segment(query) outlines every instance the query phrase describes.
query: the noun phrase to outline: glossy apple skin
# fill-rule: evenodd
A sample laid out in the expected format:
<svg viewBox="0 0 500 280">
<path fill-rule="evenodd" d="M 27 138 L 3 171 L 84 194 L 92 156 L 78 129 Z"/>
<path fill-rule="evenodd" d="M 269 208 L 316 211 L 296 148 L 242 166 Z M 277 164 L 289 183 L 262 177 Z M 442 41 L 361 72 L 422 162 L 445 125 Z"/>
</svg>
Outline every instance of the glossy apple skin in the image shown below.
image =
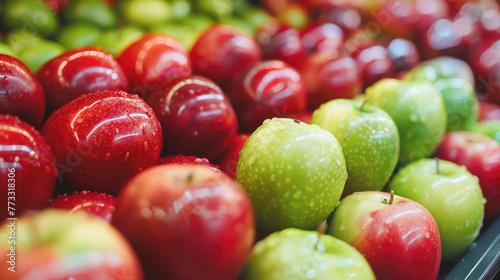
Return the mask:
<svg viewBox="0 0 500 280">
<path fill-rule="evenodd" d="M 250 257 L 246 268 L 242 276 L 241 280 L 270 280 L 293 279 L 315 279 L 319 280 L 338 279 L 367 280 L 375 280 L 373 272 L 365 258 L 356 250 L 351 246 L 341 240 L 329 235 L 319 234 L 318 232 L 303 230 L 292 228 L 288 228 L 281 231 L 273 233 L 259 241 L 255 246 Z"/>
<path fill-rule="evenodd" d="M 447 134 L 444 138 L 437 152 L 439 158 L 453 162 L 459 165 L 464 165 L 470 173 L 478 177 L 483 194 L 486 200 L 485 209 L 485 221 L 489 222 L 500 213 L 500 144 L 492 138 L 480 134 L 469 132 L 461 131 Z"/>
<path fill-rule="evenodd" d="M 218 164 L 222 170 L 232 178 L 236 178 L 236 168 L 240 153 L 244 145 L 251 134 L 249 133 L 242 133 L 244 134 L 239 134 L 235 137 L 228 150 L 223 156 L 219 159 Z"/>
<path fill-rule="evenodd" d="M 119 201 L 113 223 L 126 237 L 135 249 L 143 265 L 147 279 L 202 279 L 227 280 L 235 279 L 242 269 L 253 244 L 255 236 L 255 225 L 251 201 L 241 187 L 226 175 L 216 172 L 205 166 L 199 165 L 159 165 L 145 170 L 132 179 L 119 195 Z"/>
<path fill-rule="evenodd" d="M 181 43 L 170 37 L 164 35 L 146 34 L 124 49 L 116 59 L 124 71 L 129 80 L 131 89 L 130 93 L 138 95 L 145 100 L 149 94 L 163 83 L 167 83 L 179 77 L 184 77 L 192 74 L 191 62 L 185 49 Z"/>
<path fill-rule="evenodd" d="M 47 105 L 47 115 L 48 115 L 66 103 L 85 93 L 90 93 L 102 90 L 129 90 L 129 82 L 123 71 L 112 55 L 105 52 L 99 48 L 93 47 L 87 47 L 66 52 L 43 65 L 37 72 L 36 76 L 43 88 L 46 97 Z"/>
<path fill-rule="evenodd" d="M 110 223 L 112 219 L 118 199 L 110 195 L 103 193 L 83 191 L 79 192 L 75 192 L 70 194 L 63 194 L 51 199 L 46 208 L 67 210 L 71 214 L 82 211 L 92 216 L 98 217 Z"/>
<path fill-rule="evenodd" d="M 396 0 L 394 1 L 388 1 L 379 5 L 370 14 L 370 21 L 374 21 L 378 23 L 384 34 L 391 36 L 393 38 L 402 38 L 411 40 L 414 36 L 415 31 L 414 27 L 418 19 L 418 15 L 415 10 L 414 4 L 409 1 L 401 0 Z"/>
<path fill-rule="evenodd" d="M 42 134 L 52 149 L 57 162 L 60 178 L 77 190 L 86 190 L 116 194 L 135 173 L 156 163 L 161 153 L 162 147 L 162 133 L 160 125 L 152 109 L 139 97 L 123 91 L 103 91 L 82 95 L 54 112 L 47 120 L 42 129 Z"/>
<path fill-rule="evenodd" d="M 300 32 L 296 29 L 274 21 L 269 21 L 257 31 L 257 40 L 262 49 L 264 59 L 282 60 L 296 68 L 300 67 L 307 55 L 306 49 L 302 43 Z"/>
<path fill-rule="evenodd" d="M 81 280 L 104 279 L 128 279 L 143 280 L 142 270 L 138 258 L 130 245 L 123 236 L 113 227 L 101 219 L 94 217 L 82 212 L 75 213 L 71 216 L 64 210 L 47 209 L 39 212 L 30 212 L 16 221 L 16 272 L 7 271 L 9 256 L 5 252 L 9 252 L 9 245 L 6 241 L 0 244 L 1 257 L 0 274 L 1 279 L 9 280 L 30 279 L 45 279 L 58 280 L 77 279 Z M 10 231 L 7 226 L 10 221 L 6 221 L 1 227 L 0 236 L 3 240 L 7 240 Z M 20 238 L 21 235 L 28 238 Z"/>
<path fill-rule="evenodd" d="M 500 105 L 500 86 L 498 82 L 500 75 L 500 57 L 497 56 L 500 51 L 500 39 L 492 42 L 487 40 L 480 43 L 476 50 L 472 51 L 468 60 L 476 75 L 480 97 L 485 100 Z"/>
<path fill-rule="evenodd" d="M 274 118 L 264 122 L 247 140 L 240 154 L 236 171 L 236 181 L 241 184 L 252 200 L 256 215 L 258 231 L 269 233 L 291 227 L 311 230 L 317 228 L 321 223 L 333 210 L 339 199 L 344 188 L 347 175 L 345 159 L 340 145 L 336 138 L 329 132 L 317 126 L 310 125 L 286 118 Z"/>
<path fill-rule="evenodd" d="M 334 212 L 326 232 L 348 243 L 357 249 L 366 258 L 378 279 L 384 279 L 433 280 L 437 278 L 441 261 L 441 244 L 438 226 L 430 213 L 421 204 L 395 194 L 393 202 L 389 205 L 390 193 L 375 191 L 355 192 L 344 198 Z"/>
<path fill-rule="evenodd" d="M 9 217 L 13 218 L 21 215 L 27 210 L 37 210 L 44 206 L 49 200 L 54 189 L 57 175 L 56 162 L 51 150 L 45 140 L 34 127 L 22 121 L 18 117 L 7 115 L 0 115 L 0 178 L 4 184 L 0 193 L 0 199 L 5 202 L 5 207 L 0 213 L 0 222 Z M 7 206 L 14 208 L 15 215 L 10 215 Z M 8 202 L 15 203 L 8 206 Z"/>
<path fill-rule="evenodd" d="M 15 115 L 39 129 L 41 128 L 44 118 L 46 103 L 44 92 L 40 84 L 29 68 L 19 60 L 9 55 L 0 54 L 0 114 L 6 114 Z"/>
<path fill-rule="evenodd" d="M 169 155 L 177 154 L 192 155 L 213 160 L 225 152 L 236 135 L 238 130 L 237 118 L 228 98 L 216 84 L 210 80 L 201 76 L 195 75 L 177 79 L 166 85 L 160 87 L 148 97 L 147 102 L 155 112 L 162 126 L 164 143 L 164 154 Z"/>
<path fill-rule="evenodd" d="M 340 27 L 343 31 L 345 36 L 348 37 L 355 33 L 355 32 L 361 28 L 362 21 L 362 17 L 359 11 L 353 7 L 347 6 L 334 6 L 330 7 L 323 7 L 317 12 L 319 13 L 318 18 L 320 22 L 328 22 L 333 23 Z"/>
<path fill-rule="evenodd" d="M 422 61 L 420 65 L 411 69 L 407 74 L 405 78 L 407 80 L 414 80 L 423 79 L 433 83 L 440 79 L 455 78 L 460 78 L 465 80 L 469 83 L 474 86 L 476 85 L 475 80 L 474 72 L 466 61 L 450 56 L 440 56 L 433 59 Z"/>
<path fill-rule="evenodd" d="M 307 105 L 307 94 L 299 74 L 295 69 L 285 62 L 277 60 L 268 60 L 260 62 L 250 69 L 243 78 L 241 83 L 237 83 L 230 95 L 229 95 L 239 120 L 241 131 L 246 132 L 252 132 L 261 125 L 264 120 L 274 117 L 286 117 L 294 115 L 305 110 Z"/>
<path fill-rule="evenodd" d="M 361 93 L 363 86 L 363 82 L 361 74 L 354 59 L 346 56 L 340 56 L 330 53 L 316 53 L 308 56 L 299 71 L 306 89 L 308 96 L 308 110 L 312 111 L 316 109 L 322 104 L 333 99 L 342 98 L 351 99 Z"/>
<path fill-rule="evenodd" d="M 262 52 L 256 40 L 249 34 L 243 32 L 228 25 L 220 24 L 211 27 L 200 36 L 191 49 L 190 54 L 194 73 L 208 78 L 212 80 L 225 90 L 227 90 L 232 81 L 239 79 L 250 68 L 262 59 Z"/>
<path fill-rule="evenodd" d="M 391 59 L 393 68 L 396 73 L 400 73 L 404 71 L 408 71 L 416 66 L 420 63 L 420 56 L 419 51 L 416 45 L 411 41 L 399 38 L 397 38 L 392 40 L 386 47 L 388 55 Z"/>
<path fill-rule="evenodd" d="M 356 191 L 382 190 L 392 174 L 395 168 L 399 158 L 400 142 L 398 130 L 395 123 L 389 115 L 380 108 L 367 104 L 362 100 L 336 99 L 321 105 L 313 114 L 311 123 L 320 126 L 333 134 L 341 145 L 346 161 L 348 176 L 342 196 L 344 197 Z"/>
<path fill-rule="evenodd" d="M 412 200 L 424 206 L 431 214 L 438 226 L 441 240 L 441 250 L 442 261 L 451 261 L 461 255 L 472 243 L 479 234 L 483 223 L 485 201 L 477 178 L 464 167 L 448 161 L 425 158 L 410 163 L 398 171 L 391 181 L 389 188 L 399 195 Z M 437 170 L 435 164 L 439 165 Z"/>
<path fill-rule="evenodd" d="M 169 164 L 197 164 L 204 165 L 209 167 L 213 170 L 220 173 L 224 172 L 220 169 L 220 167 L 212 163 L 206 158 L 200 158 L 195 156 L 177 155 L 170 155 L 172 156 L 167 156 L 159 159 L 156 165 Z"/>
<path fill-rule="evenodd" d="M 396 124 L 399 132 L 401 145 L 400 150 L 400 164 L 403 165 L 418 159 L 430 156 L 436 149 L 445 133 L 447 124 L 446 111 L 442 95 L 430 83 L 423 81 L 415 81 L 411 82 L 392 79 L 383 79 L 366 89 L 364 96 L 370 100 L 366 103 L 379 107 L 389 114 Z"/>
<path fill-rule="evenodd" d="M 305 30 L 301 31 L 301 40 L 303 45 L 309 53 L 326 51 L 336 51 L 340 50 L 344 42 L 344 35 L 342 29 L 338 26 L 332 23 L 316 23 L 308 26 Z"/>
<path fill-rule="evenodd" d="M 395 74 L 393 69 L 392 62 L 391 58 L 387 52 L 385 47 L 381 45 L 377 44 L 369 44 L 367 45 L 363 45 L 357 48 L 351 55 L 355 60 L 362 77 L 364 87 L 369 86 L 383 78 L 389 78 L 394 77 Z"/>
</svg>

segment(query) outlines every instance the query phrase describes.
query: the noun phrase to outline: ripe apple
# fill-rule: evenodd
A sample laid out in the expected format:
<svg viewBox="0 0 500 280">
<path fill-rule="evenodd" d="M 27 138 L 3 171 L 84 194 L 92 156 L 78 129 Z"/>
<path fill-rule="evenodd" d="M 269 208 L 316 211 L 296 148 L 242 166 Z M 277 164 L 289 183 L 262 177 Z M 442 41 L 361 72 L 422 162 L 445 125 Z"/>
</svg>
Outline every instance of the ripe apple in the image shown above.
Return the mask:
<svg viewBox="0 0 500 280">
<path fill-rule="evenodd" d="M 79 192 L 75 192 L 71 194 L 62 194 L 50 200 L 46 208 L 57 209 L 61 209 L 69 211 L 71 215 L 72 213 L 83 211 L 92 216 L 98 217 L 110 223 L 112 219 L 117 203 L 117 198 L 104 193 L 83 191 Z"/>
<path fill-rule="evenodd" d="M 425 158 L 408 164 L 398 171 L 390 183 L 389 188 L 399 195 L 417 202 L 424 206 L 432 215 L 438 226 L 441 240 L 442 252 L 442 261 L 448 261 L 455 259 L 469 247 L 478 235 L 483 223 L 485 201 L 477 178 L 468 171 L 465 166 L 461 166 L 445 160 Z"/>
<path fill-rule="evenodd" d="M 8 55 L 0 54 L 0 114 L 7 114 L 14 115 L 34 126 L 38 129 L 41 128 L 44 118 L 46 103 L 44 92 L 39 82 L 28 67 L 18 59 Z"/>
<path fill-rule="evenodd" d="M 236 179 L 244 188 L 252 200 L 256 215 L 257 223 L 257 230 L 265 232 L 271 232 L 290 227 L 305 229 L 315 229 L 332 212 L 338 202 L 344 188 L 347 176 L 345 159 L 340 145 L 336 138 L 329 132 L 317 126 L 309 125 L 296 120 L 281 118 L 275 118 L 267 120 L 249 137 L 240 153 L 236 171 Z"/>
<path fill-rule="evenodd" d="M 500 107 L 499 105 L 483 101 L 479 101 L 479 114 L 478 121 L 479 121 L 500 120 Z"/>
<path fill-rule="evenodd" d="M 396 124 L 398 129 L 401 143 L 399 160 L 402 165 L 418 159 L 430 156 L 438 146 L 445 132 L 447 123 L 446 112 L 443 99 L 441 95 L 430 83 L 423 81 L 410 82 L 393 79 L 383 79 L 366 89 L 365 97 L 369 99 L 368 104 L 376 106 L 384 110 L 389 114 Z"/>
<path fill-rule="evenodd" d="M 42 129 L 42 134 L 51 148 L 57 161 L 60 179 L 73 186 L 78 190 L 86 190 L 116 194 L 133 175 L 157 162 L 161 153 L 163 140 L 161 126 L 152 109 L 139 97 L 123 91 L 101 91 L 89 94 L 85 94 L 64 105 L 53 113 L 46 121 Z"/>
<path fill-rule="evenodd" d="M 332 133 L 340 143 L 346 160 L 347 171 L 349 175 L 342 196 L 348 195 L 356 191 L 369 190 L 382 190 L 395 169 L 399 156 L 400 144 L 398 130 L 392 118 L 383 110 L 360 100 L 336 99 L 321 105 L 313 114 L 310 124 L 315 124 Z"/>
<path fill-rule="evenodd" d="M 377 278 L 386 280 L 395 279 L 436 280 L 439 271 L 441 260 L 441 245 L 438 227 L 430 213 L 421 205 L 411 200 L 397 195 L 376 191 L 365 191 L 354 193 L 342 199 L 332 215 L 326 232 L 346 242 L 356 248 L 367 259 Z"/>
<path fill-rule="evenodd" d="M 446 78 L 460 78 L 465 80 L 471 84 L 471 85 L 475 86 L 475 78 L 474 73 L 468 63 L 463 60 L 454 57 L 446 56 L 439 56 L 439 57 L 428 60 L 422 62 L 421 65 L 414 68 L 408 73 L 406 79 L 411 80 L 425 79 L 433 83 L 439 79 Z M 430 0 L 419 0 L 422 1 L 432 1 Z"/>
<path fill-rule="evenodd" d="M 7 217 L 13 218 L 17 217 L 27 210 L 37 210 L 43 207 L 49 200 L 54 189 L 57 175 L 56 162 L 50 147 L 45 140 L 34 127 L 22 121 L 18 117 L 7 115 L 0 115 L 0 181 L 3 182 L 0 188 L 0 199 L 4 202 L 4 206 L 0 212 L 0 222 L 4 221 Z"/>
<path fill-rule="evenodd" d="M 147 279 L 189 279 L 228 280 L 235 279 L 243 268 L 254 241 L 255 235 L 254 216 L 251 201 L 241 187 L 231 178 L 202 165 L 186 165 L 159 165 L 146 169 L 133 178 L 119 195 L 119 202 L 112 222 L 125 236 L 136 250 L 142 263 Z"/>
<path fill-rule="evenodd" d="M 235 137 L 228 150 L 217 162 L 218 166 L 220 166 L 221 170 L 230 176 L 231 178 L 235 178 L 236 174 L 236 168 L 240 153 L 247 139 L 250 137 L 251 133 L 242 133 L 244 134 L 239 134 Z"/>
<path fill-rule="evenodd" d="M 4 241 L 0 243 L 0 278 L 6 280 L 29 279 L 47 279 L 56 280 L 79 279 L 130 279 L 143 280 L 142 270 L 137 256 L 125 238 L 112 226 L 98 218 L 92 217 L 85 213 L 79 212 L 69 216 L 66 211 L 49 209 L 39 212 L 33 212 L 22 217 L 16 221 L 6 221 L 1 225 L 0 238 Z M 15 273 L 9 270 L 15 264 Z"/>
<path fill-rule="evenodd" d="M 464 165 L 470 173 L 478 177 L 483 194 L 486 200 L 485 209 L 485 221 L 489 222 L 500 213 L 500 144 L 492 138 L 479 134 L 470 132 L 460 131 L 449 133 L 445 136 L 437 152 L 439 158 L 453 162 L 459 165 Z"/>
<path fill-rule="evenodd" d="M 313 279 L 320 280 L 335 279 L 370 280 L 375 279 L 373 272 L 365 258 L 354 248 L 341 240 L 334 237 L 316 232 L 291 228 L 270 234 L 256 244 L 241 278 L 243 280 L 272 280 L 293 279 L 300 280 Z"/>
<path fill-rule="evenodd" d="M 167 156 L 159 159 L 156 165 L 167 164 L 199 164 L 204 165 L 209 167 L 213 170 L 217 172 L 222 173 L 223 171 L 216 165 L 212 163 L 206 158 L 200 158 L 195 156 L 177 155 L 170 155 L 172 156 Z"/>
</svg>

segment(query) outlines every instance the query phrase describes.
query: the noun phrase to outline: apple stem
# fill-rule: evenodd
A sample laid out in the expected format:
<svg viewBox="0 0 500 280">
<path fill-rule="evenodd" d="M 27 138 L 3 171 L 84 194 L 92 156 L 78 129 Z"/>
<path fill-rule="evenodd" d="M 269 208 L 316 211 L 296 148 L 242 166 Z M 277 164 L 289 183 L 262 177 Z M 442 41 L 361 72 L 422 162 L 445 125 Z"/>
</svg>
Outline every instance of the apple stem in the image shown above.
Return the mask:
<svg viewBox="0 0 500 280">
<path fill-rule="evenodd" d="M 188 173 L 186 179 L 187 183 L 191 183 L 192 180 L 194 176 L 193 172 L 189 172 L 191 173 Z"/>
<path fill-rule="evenodd" d="M 388 203 L 387 200 L 385 197 L 383 201 L 384 204 L 388 204 L 391 205 L 393 203 L 394 199 L 394 190 L 390 190 L 390 197 Z"/>
<path fill-rule="evenodd" d="M 294 117 L 294 122 L 298 124 L 300 124 L 300 120 L 299 120 L 295 118 Z"/>
<path fill-rule="evenodd" d="M 365 105 L 371 98 L 372 97 L 367 97 L 369 98 L 365 98 L 362 103 L 359 109 L 361 111 Z"/>
<path fill-rule="evenodd" d="M 436 174 L 439 174 L 439 158 L 435 157 L 434 160 L 435 158 L 436 166 Z"/>
</svg>

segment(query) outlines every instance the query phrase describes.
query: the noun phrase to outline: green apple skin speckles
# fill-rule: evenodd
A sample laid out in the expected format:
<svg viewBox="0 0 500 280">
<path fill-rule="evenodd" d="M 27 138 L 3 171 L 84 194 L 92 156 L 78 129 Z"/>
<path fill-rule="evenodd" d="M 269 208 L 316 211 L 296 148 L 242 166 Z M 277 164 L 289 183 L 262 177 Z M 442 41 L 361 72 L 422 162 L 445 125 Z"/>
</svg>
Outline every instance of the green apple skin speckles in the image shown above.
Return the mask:
<svg viewBox="0 0 500 280">
<path fill-rule="evenodd" d="M 457 257 L 467 249 L 479 234 L 483 222 L 485 201 L 477 178 L 468 172 L 466 168 L 444 160 L 439 160 L 439 173 L 436 172 L 436 159 L 422 159 L 411 163 L 399 170 L 391 182 L 389 189 L 402 196 L 418 202 L 430 212 L 438 226 L 441 239 L 443 260 L 451 260 Z"/>
<path fill-rule="evenodd" d="M 290 228 L 270 235 L 255 245 L 247 266 L 242 276 L 242 280 L 281 280 L 285 279 L 304 280 L 310 279 L 321 280 L 341 279 L 358 280 L 374 280 L 375 277 L 366 259 L 353 247 L 342 241 L 332 236 L 326 235 L 321 235 L 316 232 L 302 230 Z"/>
<path fill-rule="evenodd" d="M 382 190 L 393 172 L 398 161 L 400 144 L 398 131 L 396 125 L 390 116 L 380 108 L 366 104 L 361 100 L 336 99 L 321 105 L 313 114 L 311 123 L 316 124 L 332 133 L 341 145 L 346 159 L 347 171 L 349 176 L 342 196 L 344 197 L 356 191 L 375 190 Z"/>
<path fill-rule="evenodd" d="M 271 232 L 290 227 L 305 229 L 314 229 L 330 214 L 338 203 L 344 188 L 347 175 L 345 159 L 340 145 L 336 138 L 329 132 L 317 126 L 282 118 L 275 118 L 266 121 L 250 136 L 240 153 L 236 173 L 236 181 L 241 184 L 252 200 L 255 211 L 257 223 L 257 229 L 264 232 Z"/>
<path fill-rule="evenodd" d="M 428 157 L 435 151 L 446 131 L 447 119 L 445 107 L 443 99 L 440 93 L 436 90 L 432 84 L 425 81 L 419 81 L 411 82 L 387 78 L 379 81 L 366 89 L 365 97 L 370 98 L 368 103 L 384 110 L 389 114 L 396 124 L 400 137 L 400 156 L 399 160 L 401 165 L 423 158 Z"/>
</svg>

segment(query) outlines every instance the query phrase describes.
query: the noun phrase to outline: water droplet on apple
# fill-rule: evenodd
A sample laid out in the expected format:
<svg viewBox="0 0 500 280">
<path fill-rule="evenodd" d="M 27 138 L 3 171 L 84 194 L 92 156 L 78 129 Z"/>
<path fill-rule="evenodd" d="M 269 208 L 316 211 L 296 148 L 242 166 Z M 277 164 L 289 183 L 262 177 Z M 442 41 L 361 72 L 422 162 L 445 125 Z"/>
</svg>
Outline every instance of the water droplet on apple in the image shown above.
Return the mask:
<svg viewBox="0 0 500 280">
<path fill-rule="evenodd" d="M 111 155 L 109 151 L 105 156 L 105 160 L 109 160 L 111 157 Z"/>
<path fill-rule="evenodd" d="M 144 141 L 144 146 L 143 144 L 144 151 L 147 151 L 148 149 L 148 145 L 147 141 Z"/>
<path fill-rule="evenodd" d="M 5 85 L 7 85 L 9 81 L 8 77 L 6 76 L 4 76 L 2 80 L 2 84 Z"/>
<path fill-rule="evenodd" d="M 124 159 L 122 160 L 125 162 L 127 162 L 129 157 L 129 152 L 127 152 Z"/>
<path fill-rule="evenodd" d="M 276 176 L 277 175 L 273 174 L 271 175 L 270 176 L 270 181 L 274 182 L 276 178 Z"/>
<path fill-rule="evenodd" d="M 288 191 L 286 192 L 285 192 L 284 196 L 285 198 L 289 198 L 290 196 L 290 192 Z"/>
<path fill-rule="evenodd" d="M 298 190 L 293 193 L 293 198 L 296 199 L 300 199 L 302 196 L 302 191 L 300 190 Z"/>
<path fill-rule="evenodd" d="M 76 121 L 78 123 L 82 123 L 83 121 L 83 119 L 81 118 L 77 118 Z"/>
<path fill-rule="evenodd" d="M 148 126 L 146 125 L 142 127 L 142 129 L 143 135 L 147 135 L 147 132 Z"/>
</svg>

